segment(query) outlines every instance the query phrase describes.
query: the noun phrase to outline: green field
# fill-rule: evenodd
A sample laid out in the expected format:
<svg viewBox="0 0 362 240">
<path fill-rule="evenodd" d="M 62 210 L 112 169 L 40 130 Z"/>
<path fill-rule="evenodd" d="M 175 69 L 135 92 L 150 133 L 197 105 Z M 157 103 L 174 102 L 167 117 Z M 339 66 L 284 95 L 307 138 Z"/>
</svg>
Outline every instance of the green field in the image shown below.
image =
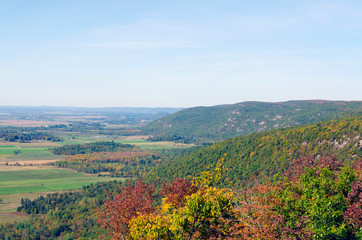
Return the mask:
<svg viewBox="0 0 362 240">
<path fill-rule="evenodd" d="M 61 156 L 52 154 L 51 152 L 47 150 L 42 150 L 44 151 L 38 151 L 22 153 L 15 155 L 9 156 L 8 159 L 13 161 L 18 160 L 42 160 L 46 159 L 49 160 L 62 158 Z"/>
<path fill-rule="evenodd" d="M 73 139 L 64 139 L 63 142 L 59 142 L 59 144 L 64 145 L 71 145 L 78 144 L 82 144 L 87 143 L 81 140 Z"/>
<path fill-rule="evenodd" d="M 45 159 L 49 160 L 62 158 L 62 156 L 57 156 L 53 154 L 49 151 L 50 146 L 33 146 L 29 144 L 29 146 L 24 145 L 18 146 L 16 146 L 0 145 L 0 158 L 4 158 L 10 161 L 32 160 L 45 160 Z M 16 154 L 15 155 L 15 151 L 21 151 Z"/>
<path fill-rule="evenodd" d="M 28 148 L 12 146 L 1 146 L 0 151 L 0 155 L 9 155 L 13 154 L 14 156 L 14 151 L 20 150 L 20 154 L 25 154 L 29 153 L 40 152 L 45 151 L 45 148 Z"/>
<path fill-rule="evenodd" d="M 124 144 L 135 144 L 146 143 L 150 143 L 147 141 L 142 139 L 140 140 L 116 140 L 115 142 L 121 143 Z"/>
<path fill-rule="evenodd" d="M 34 167 L 12 166 L 0 166 L 0 199 L 2 199 L 2 203 L 0 205 L 0 224 L 18 221 L 22 221 L 28 218 L 27 215 L 16 213 L 16 209 L 20 204 L 21 199 L 24 198 L 34 199 L 42 195 L 62 191 L 79 189 L 83 186 L 102 181 L 106 181 L 119 180 L 119 178 L 101 177 L 90 176 L 85 174 L 67 170 L 45 167 Z"/>
<path fill-rule="evenodd" d="M 89 176 L 81 173 L 75 172 L 70 171 L 62 169 L 42 169 L 40 170 L 32 170 L 10 171 L 0 171 L 0 195 L 4 195 L 24 193 L 31 193 L 46 192 L 66 190 L 77 189 L 82 187 L 82 186 L 101 181 L 107 181 L 114 180 L 114 178 L 101 178 Z"/>
</svg>

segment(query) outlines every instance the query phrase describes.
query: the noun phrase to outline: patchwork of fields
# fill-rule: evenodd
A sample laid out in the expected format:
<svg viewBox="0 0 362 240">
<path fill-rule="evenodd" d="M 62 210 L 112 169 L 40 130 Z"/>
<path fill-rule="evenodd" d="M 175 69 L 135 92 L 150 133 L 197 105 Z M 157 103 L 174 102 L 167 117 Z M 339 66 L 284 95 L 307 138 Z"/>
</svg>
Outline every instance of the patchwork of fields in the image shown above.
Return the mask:
<svg viewBox="0 0 362 240">
<path fill-rule="evenodd" d="M 103 177 L 97 177 L 63 169 L 52 168 L 48 167 L 8 166 L 4 166 L 0 166 L 0 199 L 2 199 L 2 203 L 0 205 L 0 223 L 12 221 L 18 221 L 24 218 L 27 215 L 14 213 L 20 204 L 21 198 L 35 199 L 41 195 L 68 190 L 78 189 L 85 185 L 102 181 L 111 181 L 117 178 Z"/>
<path fill-rule="evenodd" d="M 16 212 L 17 207 L 19 206 L 22 198 L 27 198 L 32 200 L 46 194 L 80 189 L 83 186 L 102 181 L 120 180 L 120 178 L 102 177 L 98 177 L 73 171 L 52 167 L 48 164 L 63 159 L 67 156 L 52 154 L 51 148 L 65 145 L 82 144 L 103 141 L 114 141 L 118 143 L 131 144 L 141 149 L 148 150 L 162 149 L 183 148 L 190 147 L 191 145 L 169 142 L 153 142 L 145 141 L 149 136 L 125 136 L 113 138 L 108 136 L 102 136 L 92 131 L 86 132 L 74 132 L 71 134 L 58 133 L 63 140 L 62 142 L 36 141 L 26 143 L 16 142 L 10 142 L 0 139 L 0 224 L 9 222 L 22 221 L 30 216 L 29 215 Z"/>
<path fill-rule="evenodd" d="M 80 188 L 84 185 L 100 181 L 110 181 L 114 178 L 101 178 L 89 176 L 76 172 L 62 169 L 58 169 L 48 168 L 50 169 L 33 170 L 11 171 L 0 171 L 0 195 L 14 194 L 23 193 L 29 193 L 48 192 L 66 190 L 76 189 Z"/>
</svg>

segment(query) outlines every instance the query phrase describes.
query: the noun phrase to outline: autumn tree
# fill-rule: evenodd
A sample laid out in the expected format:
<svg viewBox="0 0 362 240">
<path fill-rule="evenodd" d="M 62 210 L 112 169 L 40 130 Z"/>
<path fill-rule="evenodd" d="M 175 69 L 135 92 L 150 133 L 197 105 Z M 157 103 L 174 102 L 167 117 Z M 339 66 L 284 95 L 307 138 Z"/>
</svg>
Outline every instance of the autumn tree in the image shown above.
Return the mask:
<svg viewBox="0 0 362 240">
<path fill-rule="evenodd" d="M 347 201 L 347 209 L 344 213 L 344 217 L 347 222 L 347 223 L 351 225 L 353 229 L 353 231 L 356 235 L 357 236 L 362 239 L 362 161 L 360 161 L 356 169 L 359 180 L 352 183 L 351 190 L 348 194 L 346 201 Z"/>
<path fill-rule="evenodd" d="M 240 192 L 237 192 L 235 200 L 235 206 L 234 210 L 235 214 L 235 218 L 231 228 L 230 239 L 269 239 L 267 240 L 279 239 L 280 233 L 279 235 L 278 229 L 284 220 L 283 216 L 275 211 L 276 206 L 280 203 L 273 193 L 280 190 L 278 188 L 269 184 L 270 185 L 257 185 L 248 190 Z"/>
<path fill-rule="evenodd" d="M 282 188 L 277 197 L 281 203 L 277 205 L 277 211 L 284 216 L 284 225 L 281 229 L 285 238 L 294 238 L 299 237 L 304 233 L 311 232 L 313 239 L 354 239 L 356 230 L 352 225 L 358 225 L 358 221 L 351 220 L 354 213 L 359 214 L 358 210 L 360 206 L 355 198 L 360 199 L 359 188 L 359 181 L 356 171 L 338 161 L 330 156 L 317 158 L 307 157 L 300 159 L 291 167 L 291 171 L 287 172 L 286 177 L 279 185 Z M 348 211 L 348 205 L 350 205 L 351 212 Z M 345 220 L 346 218 L 350 220 L 349 224 Z M 302 239 L 307 238 L 305 235 Z"/>
<path fill-rule="evenodd" d="M 120 193 L 116 194 L 113 200 L 107 200 L 104 204 L 104 211 L 99 212 L 99 218 L 98 222 L 102 228 L 108 230 L 114 239 L 129 239 L 129 221 L 133 218 L 141 214 L 146 214 L 150 213 L 154 211 L 154 207 L 152 205 L 153 200 L 154 188 L 144 183 L 139 179 L 134 186 L 126 186 Z"/>
<path fill-rule="evenodd" d="M 233 192 L 229 189 L 215 187 L 220 184 L 221 174 L 224 169 L 221 163 L 218 163 L 213 171 L 206 171 L 199 177 L 193 178 L 193 185 L 184 180 L 179 180 L 175 183 L 185 188 L 176 190 L 175 186 L 166 186 L 163 191 L 165 196 L 160 207 L 157 212 L 149 214 L 143 214 L 131 220 L 130 225 L 131 236 L 135 239 L 223 239 L 227 237 L 229 233 L 229 219 L 233 219 Z"/>
<path fill-rule="evenodd" d="M 169 183 L 170 184 L 164 183 L 162 188 L 161 195 L 164 196 L 164 202 L 167 204 L 171 204 L 176 207 L 183 207 L 185 204 L 185 200 L 186 196 L 189 196 L 197 191 L 198 189 L 196 185 L 192 184 L 192 182 L 186 179 L 182 178 L 178 178 Z"/>
</svg>

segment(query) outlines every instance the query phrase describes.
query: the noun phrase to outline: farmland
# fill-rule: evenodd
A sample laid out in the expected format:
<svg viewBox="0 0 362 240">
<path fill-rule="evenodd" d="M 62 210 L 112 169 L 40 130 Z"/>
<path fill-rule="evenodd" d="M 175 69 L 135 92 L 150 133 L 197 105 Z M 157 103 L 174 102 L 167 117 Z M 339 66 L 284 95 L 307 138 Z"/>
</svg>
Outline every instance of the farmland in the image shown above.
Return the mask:
<svg viewBox="0 0 362 240">
<path fill-rule="evenodd" d="M 48 192 L 66 190 L 76 189 L 94 182 L 109 180 L 114 180 L 109 178 L 99 178 L 85 175 L 81 173 L 60 169 L 46 168 L 36 170 L 30 170 L 8 171 L 0 171 L 0 195 L 16 194 L 27 193 Z"/>
<path fill-rule="evenodd" d="M 15 165 L 41 165 L 58 160 L 64 158 L 64 156 L 57 156 L 51 153 L 49 149 L 50 147 L 59 146 L 55 144 L 50 145 L 46 143 L 42 144 L 34 143 L 13 143 L 9 144 L 9 143 L 0 142 L 0 165 L 6 165 L 4 164 Z"/>
<path fill-rule="evenodd" d="M 141 134 L 140 128 L 144 125 L 144 122 L 154 119 L 153 114 L 145 115 L 137 115 L 133 114 L 129 117 L 122 117 L 112 114 L 106 116 L 100 115 L 76 113 L 73 115 L 68 112 L 51 111 L 44 112 L 36 110 L 29 111 L 13 109 L 9 109 L 9 114 L 1 116 L 0 130 L 3 135 L 0 139 L 0 200 L 0 224 L 10 222 L 25 220 L 30 215 L 15 212 L 23 197 L 32 200 L 50 193 L 66 192 L 70 190 L 77 191 L 83 187 L 96 182 L 105 182 L 123 179 L 122 177 L 131 177 L 138 176 L 152 166 L 160 161 L 158 158 L 153 159 L 151 151 L 158 150 L 164 150 L 189 147 L 193 145 L 169 142 L 151 142 L 146 140 L 151 136 Z M 68 145 L 82 145 L 108 141 L 135 146 L 134 151 L 122 153 L 100 153 L 99 155 L 91 153 L 84 160 L 81 155 L 76 157 L 75 160 L 64 155 L 54 155 L 52 149 Z M 136 169 L 135 163 L 147 158 L 147 164 L 140 169 Z M 102 164 L 105 157 L 118 157 L 112 163 Z M 54 167 L 64 165 L 69 170 Z M 105 172 L 97 170 L 100 165 Z M 82 159 L 81 166 L 78 162 L 78 158 Z M 114 170 L 113 174 L 105 170 Z M 98 178 L 98 174 L 105 176 Z M 72 165 L 66 164 L 68 160 Z M 118 176 L 117 178 L 109 176 Z"/>
<path fill-rule="evenodd" d="M 25 216 L 21 214 L 15 214 L 13 213 L 20 204 L 20 199 L 25 198 L 34 199 L 40 196 L 49 193 L 58 192 L 68 190 L 78 189 L 85 185 L 102 181 L 109 181 L 114 180 L 117 178 L 97 177 L 67 170 L 48 167 L 36 166 L 0 166 L 0 199 L 2 199 L 2 203 L 0 205 L 0 223 L 5 222 L 18 220 L 24 218 Z"/>
</svg>

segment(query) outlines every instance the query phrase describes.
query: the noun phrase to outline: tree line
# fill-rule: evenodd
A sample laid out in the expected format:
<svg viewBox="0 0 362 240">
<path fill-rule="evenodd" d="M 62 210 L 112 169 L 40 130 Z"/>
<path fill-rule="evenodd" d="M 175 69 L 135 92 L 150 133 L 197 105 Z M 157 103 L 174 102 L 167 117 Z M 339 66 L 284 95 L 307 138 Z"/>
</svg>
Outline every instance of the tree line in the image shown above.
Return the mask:
<svg viewBox="0 0 362 240">
<path fill-rule="evenodd" d="M 64 140 L 63 139 L 59 137 L 49 134 L 42 132 L 30 131 L 25 129 L 9 128 L 0 128 L 0 138 L 2 138 L 6 141 L 13 142 L 18 142 L 23 143 L 35 141 L 44 141 L 61 142 Z"/>
<path fill-rule="evenodd" d="M 52 149 L 52 153 L 56 155 L 73 155 L 90 153 L 99 152 L 113 152 L 125 150 L 134 148 L 134 146 L 129 144 L 123 144 L 112 141 L 107 141 L 105 142 L 97 142 L 84 144 L 66 145 Z"/>
</svg>

